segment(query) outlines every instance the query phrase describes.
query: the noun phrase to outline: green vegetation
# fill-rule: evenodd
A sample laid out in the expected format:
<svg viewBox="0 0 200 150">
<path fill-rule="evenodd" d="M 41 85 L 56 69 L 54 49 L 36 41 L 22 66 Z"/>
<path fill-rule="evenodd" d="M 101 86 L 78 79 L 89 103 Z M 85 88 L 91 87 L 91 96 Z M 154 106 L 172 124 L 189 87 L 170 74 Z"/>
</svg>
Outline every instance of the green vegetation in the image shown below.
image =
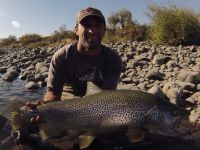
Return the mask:
<svg viewBox="0 0 200 150">
<path fill-rule="evenodd" d="M 10 45 L 11 46 L 16 44 L 17 42 L 17 37 L 12 35 L 8 36 L 8 38 L 1 39 L 0 42 L 0 46 L 2 47 L 6 47 Z"/>
<path fill-rule="evenodd" d="M 0 47 L 26 47 L 30 48 L 42 46 L 48 46 L 53 44 L 54 45 L 66 44 L 73 41 L 77 40 L 77 38 L 76 34 L 72 31 L 66 29 L 65 25 L 60 26 L 57 31 L 56 29 L 53 34 L 51 36 L 47 36 L 43 37 L 41 35 L 37 34 L 28 34 L 22 35 L 17 41 L 17 38 L 16 37 L 12 35 L 7 38 L 1 39 L 0 42 Z"/>
<path fill-rule="evenodd" d="M 66 25 L 61 25 L 63 26 L 59 27 L 59 29 L 54 31 L 53 35 L 52 35 L 50 40 L 52 44 L 53 43 L 60 42 L 67 39 L 73 39 L 73 40 L 77 39 L 77 38 L 76 34 L 72 31 L 66 29 Z"/>
<path fill-rule="evenodd" d="M 26 34 L 24 35 L 19 38 L 19 42 L 23 45 L 21 46 L 26 46 L 30 44 L 37 43 L 41 42 L 42 41 L 42 37 L 40 35 L 36 34 Z"/>
<path fill-rule="evenodd" d="M 153 5 L 149 7 L 150 11 L 150 14 L 149 14 L 152 19 L 151 30 L 151 39 L 154 43 L 161 44 L 177 45 L 180 44 L 188 45 L 195 44 L 200 44 L 200 22 L 198 13 L 195 12 L 189 9 L 183 8 L 177 8 L 176 6 L 166 7 L 160 7 Z"/>
<path fill-rule="evenodd" d="M 125 9 L 122 9 L 108 17 L 108 23 L 107 30 L 105 36 L 103 40 L 105 42 L 121 42 L 129 40 L 135 41 L 134 40 L 140 41 L 147 40 L 148 32 L 148 26 L 146 25 L 141 25 L 137 23 L 138 22 L 132 20 L 132 14 L 129 10 Z"/>
<path fill-rule="evenodd" d="M 190 45 L 194 44 L 199 46 L 200 42 L 200 14 L 190 9 L 184 8 L 177 8 L 176 6 L 160 7 L 152 4 L 149 8 L 149 12 L 148 14 L 151 19 L 151 23 L 148 25 L 140 24 L 136 21 L 132 19 L 133 15 L 130 11 L 126 9 L 122 9 L 111 15 L 107 18 L 107 23 L 106 32 L 103 41 L 107 43 L 110 42 L 138 41 L 143 41 L 148 40 L 154 43 L 158 44 L 179 45 L 179 44 Z M 17 39 L 15 36 L 11 35 L 8 38 L 0 39 L 0 47 L 33 47 L 53 45 L 57 45 L 66 44 L 73 41 L 77 40 L 77 36 L 73 31 L 67 30 L 65 25 L 61 25 L 58 29 L 54 31 L 52 35 L 44 37 L 40 35 L 36 34 L 27 34 L 23 35 Z"/>
<path fill-rule="evenodd" d="M 147 25 L 131 24 L 127 26 L 126 25 L 123 29 L 117 28 L 118 29 L 113 29 L 107 28 L 107 30 L 103 40 L 103 42 L 117 42 L 134 41 L 141 41 L 148 40 L 148 33 L 149 27 Z"/>
</svg>

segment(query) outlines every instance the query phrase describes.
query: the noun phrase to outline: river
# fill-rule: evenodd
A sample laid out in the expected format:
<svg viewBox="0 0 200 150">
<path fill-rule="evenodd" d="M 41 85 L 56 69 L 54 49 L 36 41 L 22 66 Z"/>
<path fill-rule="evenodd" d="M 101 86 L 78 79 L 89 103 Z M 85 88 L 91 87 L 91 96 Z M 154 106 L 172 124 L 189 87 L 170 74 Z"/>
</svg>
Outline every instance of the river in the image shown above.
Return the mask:
<svg viewBox="0 0 200 150">
<path fill-rule="evenodd" d="M 12 82 L 7 82 L 2 80 L 1 76 L 3 75 L 1 73 L 0 75 L 0 114 L 5 115 L 3 116 L 9 117 L 10 112 L 9 109 L 9 102 L 12 97 L 15 96 L 19 97 L 22 100 L 26 102 L 26 101 L 30 101 L 32 102 L 39 99 L 43 97 L 44 92 L 45 88 L 43 87 L 39 89 L 34 91 L 30 91 L 30 90 L 24 88 L 25 81 L 20 80 L 22 79 L 17 79 Z"/>
</svg>

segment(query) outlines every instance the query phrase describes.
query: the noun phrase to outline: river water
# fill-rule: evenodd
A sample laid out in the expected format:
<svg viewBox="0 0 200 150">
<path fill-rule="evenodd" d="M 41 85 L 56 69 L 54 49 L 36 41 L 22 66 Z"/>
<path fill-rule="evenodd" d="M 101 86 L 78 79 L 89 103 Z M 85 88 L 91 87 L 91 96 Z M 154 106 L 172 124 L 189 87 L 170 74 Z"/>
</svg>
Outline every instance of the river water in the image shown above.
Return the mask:
<svg viewBox="0 0 200 150">
<path fill-rule="evenodd" d="M 24 88 L 25 81 L 20 80 L 22 79 L 17 79 L 12 82 L 7 82 L 2 80 L 1 76 L 3 75 L 1 73 L 0 76 L 0 114 L 5 115 L 3 116 L 9 117 L 10 112 L 9 108 L 9 104 L 10 100 L 13 96 L 17 96 L 18 97 L 22 100 L 26 102 L 26 101 L 30 101 L 32 102 L 42 98 L 44 93 L 45 88 L 44 87 L 34 91 L 30 91 L 30 90 Z"/>
</svg>

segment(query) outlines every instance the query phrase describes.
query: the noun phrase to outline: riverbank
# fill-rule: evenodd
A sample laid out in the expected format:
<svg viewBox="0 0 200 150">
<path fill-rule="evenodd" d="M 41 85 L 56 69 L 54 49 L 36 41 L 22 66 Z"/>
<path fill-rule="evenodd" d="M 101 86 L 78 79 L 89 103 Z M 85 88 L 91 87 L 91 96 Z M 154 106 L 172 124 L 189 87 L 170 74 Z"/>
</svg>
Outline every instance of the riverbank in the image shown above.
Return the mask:
<svg viewBox="0 0 200 150">
<path fill-rule="evenodd" d="M 185 80 L 177 75 L 179 74 L 193 72 L 200 72 L 200 60 L 199 55 L 200 51 L 198 46 L 180 46 L 176 47 L 168 46 L 159 46 L 153 45 L 148 42 L 133 42 L 129 41 L 125 43 L 119 43 L 107 44 L 111 47 L 117 50 L 117 51 L 122 58 L 124 65 L 123 71 L 121 75 L 121 84 L 130 84 L 140 89 L 144 90 L 148 90 L 156 84 L 162 88 L 167 82 L 171 81 L 180 80 Z M 0 58 L 0 71 L 3 75 L 3 80 L 12 81 L 17 77 L 23 80 L 30 81 L 43 82 L 39 84 L 45 86 L 45 79 L 47 76 L 48 69 L 51 58 L 54 52 L 64 45 L 59 46 L 45 47 L 40 47 L 31 49 L 25 48 L 17 49 L 1 49 Z M 199 79 L 195 83 L 197 86 L 200 82 Z M 34 88 L 40 88 L 38 86 Z"/>
<path fill-rule="evenodd" d="M 24 81 L 18 78 L 11 82 L 3 81 L 1 77 L 2 74 L 0 74 L 0 114 L 1 114 L 6 117 L 9 117 L 10 113 L 9 106 L 10 99 L 14 96 L 16 96 L 22 100 L 26 102 L 27 101 L 34 101 L 42 98 L 44 93 L 45 87 L 41 87 L 40 89 L 36 90 L 29 90 L 24 88 L 24 85 L 26 81 Z"/>
<path fill-rule="evenodd" d="M 199 108 L 200 100 L 200 47 L 195 45 L 191 46 L 169 46 L 153 45 L 148 42 L 127 41 L 123 43 L 111 43 L 107 45 L 117 50 L 123 61 L 123 71 L 120 77 L 120 82 L 118 88 L 135 89 L 144 90 L 153 93 L 161 98 L 169 100 L 174 103 L 191 111 L 189 121 L 196 124 L 200 124 L 199 118 L 200 114 L 200 106 Z M 13 82 L 18 78 L 24 81 L 24 88 L 31 90 L 39 90 L 46 85 L 45 80 L 47 76 L 48 69 L 51 58 L 54 52 L 64 45 L 59 46 L 43 47 L 29 49 L 25 48 L 19 49 L 3 49 L 0 55 L 0 72 L 3 74 L 1 79 Z M 191 133 L 190 137 L 194 139 L 200 139 L 200 134 Z"/>
</svg>

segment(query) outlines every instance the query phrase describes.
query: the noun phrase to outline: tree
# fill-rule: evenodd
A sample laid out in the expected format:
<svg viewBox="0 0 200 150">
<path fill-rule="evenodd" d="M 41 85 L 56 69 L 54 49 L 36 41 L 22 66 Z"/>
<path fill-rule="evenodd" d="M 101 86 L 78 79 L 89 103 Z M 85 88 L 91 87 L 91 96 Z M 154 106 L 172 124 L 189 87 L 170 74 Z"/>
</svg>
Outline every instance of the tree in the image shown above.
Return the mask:
<svg viewBox="0 0 200 150">
<path fill-rule="evenodd" d="M 108 17 L 108 23 L 111 29 L 116 29 L 116 27 L 119 22 L 119 17 L 116 15 L 114 14 Z"/>
<path fill-rule="evenodd" d="M 154 43 L 161 44 L 166 44 L 173 45 L 184 44 L 188 45 L 193 44 L 199 44 L 200 42 L 200 23 L 198 17 L 198 13 L 197 13 L 190 9 L 184 8 L 178 8 L 175 6 L 165 7 L 161 7 L 154 5 L 149 7 L 150 12 L 149 15 L 150 16 L 152 20 L 151 27 L 151 37 Z"/>
<path fill-rule="evenodd" d="M 8 46 L 17 42 L 17 40 L 16 36 L 12 35 L 10 35 L 6 38 L 1 39 L 0 44 L 0 46 Z"/>
<path fill-rule="evenodd" d="M 119 22 L 122 28 L 123 28 L 128 25 L 133 23 L 132 20 L 132 13 L 128 10 L 124 8 L 124 9 L 121 10 L 117 12 L 117 15 L 119 19 Z"/>
<path fill-rule="evenodd" d="M 68 38 L 71 39 L 76 39 L 76 37 L 77 37 L 75 33 L 69 30 L 67 30 L 66 25 L 62 25 L 57 29 L 59 30 L 55 30 L 52 36 L 52 42 L 59 42 L 63 40 Z"/>
<path fill-rule="evenodd" d="M 122 29 L 126 26 L 127 26 L 131 24 L 133 24 L 132 17 L 132 13 L 128 10 L 124 8 L 124 9 L 118 11 L 112 15 L 108 17 L 108 23 L 110 27 L 111 28 L 116 29 L 117 24 L 119 24 L 120 25 Z"/>
</svg>

